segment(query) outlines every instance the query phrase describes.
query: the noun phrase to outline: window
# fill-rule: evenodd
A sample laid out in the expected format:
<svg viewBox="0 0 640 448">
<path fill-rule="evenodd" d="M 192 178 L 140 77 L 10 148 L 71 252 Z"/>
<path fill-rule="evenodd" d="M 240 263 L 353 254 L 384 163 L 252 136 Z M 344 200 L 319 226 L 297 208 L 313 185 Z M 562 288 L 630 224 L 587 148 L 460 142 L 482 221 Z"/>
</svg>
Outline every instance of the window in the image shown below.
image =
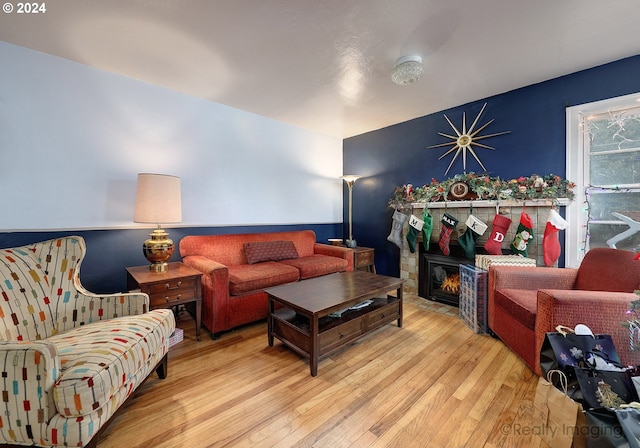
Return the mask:
<svg viewBox="0 0 640 448">
<path fill-rule="evenodd" d="M 567 178 L 576 183 L 576 199 L 567 209 L 567 220 L 569 224 L 565 248 L 566 255 L 565 266 L 577 267 L 584 255 L 591 247 L 614 247 L 627 250 L 637 250 L 640 246 L 640 94 L 626 96 L 567 108 Z"/>
</svg>

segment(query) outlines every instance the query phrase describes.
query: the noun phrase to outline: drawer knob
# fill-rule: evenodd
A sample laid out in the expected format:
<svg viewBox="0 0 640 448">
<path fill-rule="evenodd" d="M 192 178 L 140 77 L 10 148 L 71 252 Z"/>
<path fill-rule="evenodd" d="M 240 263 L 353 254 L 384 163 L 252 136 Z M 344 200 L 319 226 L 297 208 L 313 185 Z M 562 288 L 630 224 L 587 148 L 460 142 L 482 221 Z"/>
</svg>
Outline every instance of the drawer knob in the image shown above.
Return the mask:
<svg viewBox="0 0 640 448">
<path fill-rule="evenodd" d="M 178 281 L 176 285 L 172 287 L 169 283 L 166 283 L 165 286 L 166 290 L 172 290 L 179 289 L 181 286 L 182 281 Z"/>
<path fill-rule="evenodd" d="M 341 332 L 339 335 L 341 339 L 342 338 L 345 337 L 345 334 Z"/>
<path fill-rule="evenodd" d="M 177 302 L 181 300 L 181 294 L 178 294 L 173 300 L 168 296 L 165 297 L 165 301 L 168 303 L 170 303 Z"/>
</svg>

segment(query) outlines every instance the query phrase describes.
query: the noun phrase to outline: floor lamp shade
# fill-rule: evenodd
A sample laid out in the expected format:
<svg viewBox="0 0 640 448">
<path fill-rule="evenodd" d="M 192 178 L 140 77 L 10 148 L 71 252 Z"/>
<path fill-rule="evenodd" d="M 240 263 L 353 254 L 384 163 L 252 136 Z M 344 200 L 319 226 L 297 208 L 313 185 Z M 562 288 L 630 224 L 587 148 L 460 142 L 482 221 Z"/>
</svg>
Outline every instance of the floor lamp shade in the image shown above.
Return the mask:
<svg viewBox="0 0 640 448">
<path fill-rule="evenodd" d="M 136 198 L 136 203 L 134 213 L 134 222 L 156 224 L 158 227 L 143 244 L 143 252 L 145 256 L 151 263 L 150 270 L 156 272 L 163 272 L 167 270 L 168 261 L 173 253 L 174 247 L 173 241 L 168 238 L 168 234 L 159 225 L 166 223 L 177 223 L 182 221 L 180 179 L 179 177 L 168 175 L 142 173 L 138 175 Z"/>
</svg>

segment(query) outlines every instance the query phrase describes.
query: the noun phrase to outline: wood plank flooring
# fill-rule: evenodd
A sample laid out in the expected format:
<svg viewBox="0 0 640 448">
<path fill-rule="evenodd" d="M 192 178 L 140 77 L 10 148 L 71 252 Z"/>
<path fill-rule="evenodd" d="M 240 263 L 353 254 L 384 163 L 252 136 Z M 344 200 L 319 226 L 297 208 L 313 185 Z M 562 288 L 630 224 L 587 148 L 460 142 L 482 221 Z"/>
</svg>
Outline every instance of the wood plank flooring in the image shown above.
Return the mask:
<svg viewBox="0 0 640 448">
<path fill-rule="evenodd" d="M 226 334 L 214 342 L 204 330 L 200 342 L 195 341 L 195 322 L 184 312 L 177 325 L 185 330 L 184 340 L 170 350 L 168 378 L 161 380 L 154 374 L 99 438 L 99 448 L 174 447 L 400 447 L 548 447 L 536 434 L 539 429 L 532 426 L 531 414 L 537 379 L 534 373 L 500 341 L 485 335 L 476 335 L 456 317 L 433 311 L 435 303 L 410 295 L 405 300 L 404 327 L 388 325 L 320 362 L 317 377 L 311 377 L 308 362 L 278 342 L 272 348 L 267 345 L 266 322 L 256 323 Z"/>
</svg>

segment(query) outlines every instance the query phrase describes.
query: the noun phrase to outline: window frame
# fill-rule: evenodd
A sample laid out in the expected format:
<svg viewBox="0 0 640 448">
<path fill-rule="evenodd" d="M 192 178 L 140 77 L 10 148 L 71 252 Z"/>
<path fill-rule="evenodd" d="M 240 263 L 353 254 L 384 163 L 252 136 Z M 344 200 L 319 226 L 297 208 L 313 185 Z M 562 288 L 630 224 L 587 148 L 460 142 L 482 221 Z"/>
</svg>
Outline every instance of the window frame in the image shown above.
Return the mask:
<svg viewBox="0 0 640 448">
<path fill-rule="evenodd" d="M 568 223 L 565 238 L 565 267 L 578 267 L 585 253 L 587 237 L 588 212 L 586 194 L 589 164 L 588 156 L 585 152 L 584 140 L 585 134 L 582 127 L 583 116 L 604 113 L 608 111 L 632 107 L 638 107 L 640 103 L 640 92 L 618 97 L 567 107 L 566 112 L 566 178 L 575 183 L 575 199 L 566 207 L 566 216 Z"/>
</svg>

